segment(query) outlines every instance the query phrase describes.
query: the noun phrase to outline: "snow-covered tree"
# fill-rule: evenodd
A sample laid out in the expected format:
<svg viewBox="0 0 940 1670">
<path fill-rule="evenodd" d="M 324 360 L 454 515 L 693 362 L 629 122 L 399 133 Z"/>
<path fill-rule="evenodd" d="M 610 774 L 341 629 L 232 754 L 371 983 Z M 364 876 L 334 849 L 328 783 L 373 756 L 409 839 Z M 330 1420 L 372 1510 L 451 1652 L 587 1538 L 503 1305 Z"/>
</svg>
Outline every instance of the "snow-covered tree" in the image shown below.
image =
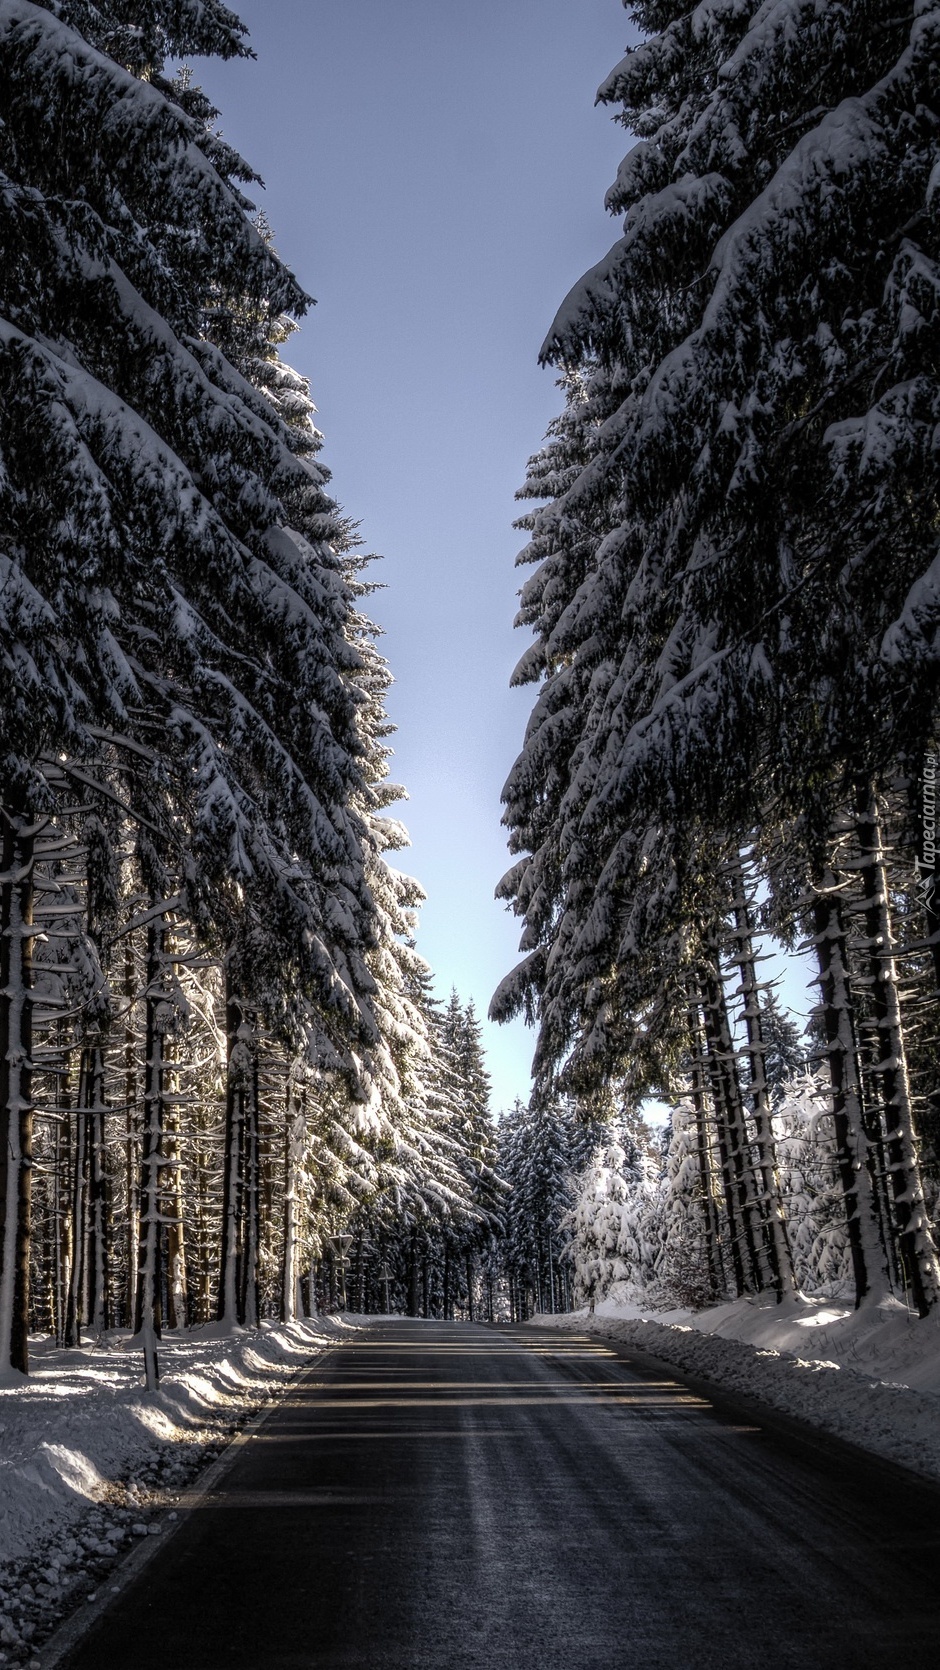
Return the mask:
<svg viewBox="0 0 940 1670">
<path fill-rule="evenodd" d="M 657 1249 L 655 1177 L 648 1159 L 628 1139 L 628 1147 L 613 1139 L 598 1148 L 587 1166 L 572 1180 L 573 1204 L 560 1225 L 567 1238 L 565 1255 L 574 1268 L 575 1299 L 594 1301 L 604 1297 L 614 1283 L 625 1283 L 624 1293 L 632 1299 L 645 1290 L 654 1272 Z"/>
<path fill-rule="evenodd" d="M 512 1309 L 517 1316 L 534 1309 L 550 1311 L 566 1308 L 564 1285 L 568 1269 L 562 1259 L 564 1240 L 563 1221 L 571 1205 L 573 1181 L 608 1132 L 590 1108 L 582 1110 L 571 1100 L 533 1096 L 527 1105 L 518 1099 L 512 1109 L 502 1115 L 499 1123 L 498 1170 L 509 1189 L 504 1211 L 503 1263 L 509 1284 Z"/>
<path fill-rule="evenodd" d="M 711 1196 L 712 1184 L 707 1164 L 703 1166 L 699 1123 L 692 1102 L 682 1099 L 673 1106 L 663 1170 L 657 1193 L 658 1241 L 655 1272 L 660 1303 L 697 1309 L 721 1296 L 723 1284 L 719 1248 L 715 1245 L 713 1229 L 717 1203 Z"/>
<path fill-rule="evenodd" d="M 883 4 L 815 6 L 791 0 L 752 5 L 632 6 L 644 38 L 599 91 L 637 137 L 607 201 L 626 216 L 623 237 L 565 300 L 542 351 L 563 372 L 569 404 L 526 488 L 551 500 L 529 518 L 537 574 L 524 590 L 523 618 L 538 634 L 521 667 L 543 687 L 505 798 L 516 863 L 501 888 L 525 920 L 524 961 L 497 995 L 498 1015 L 526 1005 L 540 1016 L 542 1062 L 549 1073 L 564 1057 L 618 1073 L 630 1046 L 618 1000 L 638 938 L 622 931 L 654 868 L 680 877 L 677 917 L 695 929 L 684 878 L 692 828 L 700 851 L 748 845 L 784 823 L 798 837 L 799 917 L 818 947 L 840 1169 L 859 1300 L 878 1297 L 886 1283 L 853 1024 L 842 902 L 847 881 L 833 857 L 843 813 L 853 820 L 853 872 L 869 879 L 868 968 L 857 973 L 877 988 L 884 1073 L 877 1081 L 894 1227 L 923 1312 L 935 1301 L 939 1281 L 918 1168 L 884 868 L 881 796 L 885 775 L 923 750 L 937 702 L 930 569 L 936 553 L 936 460 L 925 455 L 939 389 L 930 353 L 938 322 L 931 206 L 938 152 L 934 66 L 940 13 L 930 4 L 904 16 Z M 766 1110 L 760 1085 L 751 1098 L 766 1200 Z"/>
<path fill-rule="evenodd" d="M 836 1166 L 836 1153 L 827 1083 L 817 1074 L 803 1071 L 781 1087 L 774 1114 L 775 1145 L 795 1264 L 798 1286 L 808 1294 L 824 1289 L 840 1291 L 850 1279 L 847 1232 Z"/>
<path fill-rule="evenodd" d="M 131 1109 L 129 1146 L 144 1170 L 121 1184 L 130 1233 L 140 1228 L 140 1270 L 123 1272 L 145 1340 L 181 1297 L 182 1219 L 194 1199 L 182 1160 L 204 1170 L 222 1135 L 220 1190 L 202 1203 L 202 1273 L 227 1321 L 250 1320 L 269 1298 L 280 1233 L 280 1306 L 296 1305 L 300 1264 L 314 1258 L 330 1219 L 313 1208 L 314 1147 L 335 1213 L 352 1211 L 385 1180 L 409 1176 L 413 1194 L 451 1196 L 461 1181 L 417 1063 L 430 1057 L 412 932 L 420 888 L 385 859 L 406 837 L 382 812 L 398 792 L 386 782 L 386 671 L 359 603 L 366 590 L 351 528 L 329 495 L 308 388 L 280 354 L 308 300 L 242 190 L 253 172 L 215 131 L 216 112 L 178 59 L 248 52 L 239 19 L 217 0 L 4 1 L 0 6 L 1 166 L 5 179 L 0 285 L 0 440 L 4 464 L 0 535 L 0 742 L 4 855 L 0 898 L 0 1366 L 26 1367 L 34 1061 L 45 1121 L 79 1058 L 75 1139 L 55 1159 L 80 1211 L 99 1211 L 108 1179 L 95 1170 L 115 1131 L 108 1098 Z M 63 846 L 95 861 L 66 860 L 69 936 L 61 951 L 90 976 L 68 1027 L 37 1006 L 39 994 L 58 1013 L 82 982 L 33 951 L 33 919 L 53 912 L 44 855 Z M 205 1092 L 217 1096 L 218 1047 L 224 1042 L 225 1116 L 207 1110 L 198 1143 L 177 1113 L 187 1042 L 205 1027 Z M 283 1175 L 287 1209 L 278 1235 L 262 1205 L 264 1167 Z M 213 965 L 200 1021 L 188 1018 L 185 969 Z M 75 1329 L 93 1313 L 74 1264 Z M 127 1050 L 127 1087 L 117 1087 L 119 1049 Z M 108 1274 L 95 1278 L 98 1298 L 114 1294 Z"/>
</svg>

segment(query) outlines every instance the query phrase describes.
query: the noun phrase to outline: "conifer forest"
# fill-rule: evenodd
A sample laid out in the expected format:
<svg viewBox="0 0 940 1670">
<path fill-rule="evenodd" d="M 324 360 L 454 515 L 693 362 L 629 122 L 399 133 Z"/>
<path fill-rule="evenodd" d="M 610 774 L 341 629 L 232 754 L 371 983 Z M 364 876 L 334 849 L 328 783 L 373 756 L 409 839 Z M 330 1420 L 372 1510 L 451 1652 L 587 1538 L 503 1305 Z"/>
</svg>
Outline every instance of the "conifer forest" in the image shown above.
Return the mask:
<svg viewBox="0 0 940 1670">
<path fill-rule="evenodd" d="M 628 55 L 598 69 L 598 102 L 623 130 L 623 158 L 606 198 L 615 240 L 562 300 L 539 354 L 557 384 L 556 417 L 519 476 L 519 658 L 511 683 L 528 689 L 528 721 L 507 754 L 501 815 L 511 860 L 491 908 L 517 917 L 520 958 L 495 991 L 441 993 L 421 948 L 422 886 L 406 872 L 381 620 L 383 575 L 331 475 L 307 379 L 290 362 L 318 274 L 293 272 L 256 200 L 260 179 L 200 83 L 200 63 L 254 56 L 245 25 L 221 0 L 0 0 L 0 1385 L 20 1388 L 46 1353 L 127 1348 L 146 1392 L 157 1393 L 167 1344 L 339 1316 L 512 1326 L 621 1304 L 624 1316 L 841 1305 L 848 1316 L 904 1316 L 905 1338 L 932 1339 L 940 1301 L 940 913 L 935 840 L 940 691 L 940 6 L 933 0 L 624 0 Z M 494 1106 L 485 1032 L 489 1019 L 531 1026 L 533 1080 L 512 1105 Z M 808 1021 L 791 1011 L 781 968 L 814 982 Z M 12 1613 L 0 1642 L 28 1651 Z"/>
<path fill-rule="evenodd" d="M 2 996 L 0 1000 L 0 1349 L 25 1371 L 30 1328 L 75 1345 L 86 1331 L 255 1320 L 338 1303 L 340 1277 L 366 1309 L 393 1291 L 398 1309 L 444 1316 L 567 1304 L 597 1242 L 596 1281 L 670 1279 L 706 1298 L 850 1278 L 858 1303 L 895 1291 L 926 1316 L 939 1295 L 931 1212 L 940 1178 L 936 1006 L 940 939 L 929 834 L 936 685 L 935 254 L 935 18 L 930 8 L 858 29 L 852 5 L 636 9 L 646 39 L 603 81 L 599 96 L 636 136 L 607 199 L 627 231 L 563 303 L 541 352 L 559 371 L 564 407 L 526 474 L 521 622 L 532 634 L 514 679 L 537 686 L 525 742 L 503 794 L 514 863 L 498 890 L 523 920 L 524 958 L 495 995 L 497 1019 L 522 1010 L 538 1025 L 533 1101 L 493 1126 L 473 1003 L 440 1005 L 413 938 L 422 889 L 391 863 L 407 836 L 392 817 L 385 665 L 368 611 L 375 580 L 330 492 L 307 385 L 283 357 L 309 300 L 246 199 L 253 171 L 216 132 L 217 114 L 178 59 L 248 51 L 238 20 L 220 4 L 10 4 L 2 5 L 4 129 Z M 762 975 L 758 935 L 815 953 L 821 998 L 802 1044 Z M 642 1121 L 646 1096 L 666 1096 L 677 1110 L 662 1141 Z"/>
</svg>

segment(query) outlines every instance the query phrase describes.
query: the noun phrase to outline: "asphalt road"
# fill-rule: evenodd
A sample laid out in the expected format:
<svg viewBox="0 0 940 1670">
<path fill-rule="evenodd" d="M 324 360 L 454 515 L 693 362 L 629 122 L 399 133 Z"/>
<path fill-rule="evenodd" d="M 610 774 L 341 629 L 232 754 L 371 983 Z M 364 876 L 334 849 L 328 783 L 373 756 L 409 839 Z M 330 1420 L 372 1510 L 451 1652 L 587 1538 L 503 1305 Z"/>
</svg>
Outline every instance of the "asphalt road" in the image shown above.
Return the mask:
<svg viewBox="0 0 940 1670">
<path fill-rule="evenodd" d="M 811 1446 L 706 1398 L 594 1336 L 393 1320 L 376 1324 L 325 1354 L 242 1448 L 213 1493 L 193 1510 L 68 1658 L 68 1670 L 635 1670 L 881 1670 L 908 1661 L 936 1662 L 940 1623 L 940 1492 L 837 1447 Z"/>
</svg>

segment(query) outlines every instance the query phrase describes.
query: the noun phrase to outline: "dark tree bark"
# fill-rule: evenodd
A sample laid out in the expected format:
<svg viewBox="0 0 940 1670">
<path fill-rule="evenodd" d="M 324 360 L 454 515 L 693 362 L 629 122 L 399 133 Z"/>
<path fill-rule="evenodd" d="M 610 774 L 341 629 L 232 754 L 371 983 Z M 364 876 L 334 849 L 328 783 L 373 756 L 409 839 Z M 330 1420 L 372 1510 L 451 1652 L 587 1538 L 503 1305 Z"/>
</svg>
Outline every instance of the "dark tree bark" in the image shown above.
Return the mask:
<svg viewBox="0 0 940 1670">
<path fill-rule="evenodd" d="M 0 810 L 0 1007 L 0 1366 L 28 1373 L 28 1337 L 32 1153 L 32 924 L 34 849 L 37 831 L 24 808 L 7 806 Z"/>
<path fill-rule="evenodd" d="M 242 1197 L 245 1218 L 240 1288 L 240 1319 L 245 1326 L 257 1326 L 259 1315 L 258 1274 L 260 1242 L 260 1135 L 259 1076 L 257 1040 L 252 1035 L 251 1058 L 246 1087 L 244 1134 L 244 1183 Z"/>
<path fill-rule="evenodd" d="M 147 1389 L 156 1389 L 159 1377 L 157 1341 L 162 1335 L 163 1247 L 163 1172 L 166 1164 L 165 1141 L 166 1120 L 164 1043 L 167 1026 L 167 998 L 165 990 L 165 928 L 162 918 L 150 922 L 148 929 L 145 1048 L 144 1107 L 141 1162 L 139 1259 L 135 1332 L 144 1350 Z"/>
<path fill-rule="evenodd" d="M 830 867 L 818 877 L 813 906 L 814 935 L 818 961 L 826 1048 L 832 1093 L 837 1166 L 844 1200 L 856 1306 L 882 1299 L 890 1290 L 885 1250 L 879 1226 L 874 1189 L 868 1165 L 868 1149 L 861 1092 L 854 1007 L 850 988 L 839 880 Z"/>
<path fill-rule="evenodd" d="M 918 1313 L 925 1317 L 940 1299 L 940 1275 L 918 1161 L 900 1003 L 881 820 L 872 784 L 859 785 L 856 807 L 869 988 L 874 1024 L 874 1075 L 879 1085 L 884 1118 L 885 1158 L 904 1280 Z"/>
<path fill-rule="evenodd" d="M 231 972 L 226 970 L 226 1033 L 227 1053 L 221 1249 L 217 1314 L 219 1321 L 233 1328 L 241 1319 L 239 1299 L 240 1293 L 239 1268 L 241 1262 L 243 1169 L 243 1156 L 245 1129 L 245 1085 L 239 1034 L 242 1022 L 242 1008 L 233 991 Z"/>
<path fill-rule="evenodd" d="M 716 1109 L 724 1129 L 742 1240 L 742 1258 L 745 1290 L 760 1291 L 774 1285 L 760 1204 L 732 1033 L 721 972 L 718 949 L 715 944 L 712 956 L 703 971 L 704 1018 L 709 1067 Z"/>
<path fill-rule="evenodd" d="M 705 1231 L 705 1247 L 711 1295 L 715 1300 L 725 1291 L 733 1276 L 733 1248 L 728 1247 L 722 1233 L 721 1216 L 714 1192 L 712 1169 L 712 1144 L 708 1118 L 706 1091 L 706 1070 L 702 1050 L 701 1026 L 693 988 L 689 1010 L 689 1020 L 691 1036 L 691 1094 L 696 1121 L 699 1175 Z M 728 1255 L 730 1268 L 726 1271 L 723 1260 Z"/>
<path fill-rule="evenodd" d="M 408 1295 L 408 1315 L 415 1318 L 418 1314 L 418 1259 L 417 1230 L 412 1227 L 410 1239 L 409 1260 Z"/>
<path fill-rule="evenodd" d="M 87 1050 L 89 1059 L 87 1078 L 89 1105 L 87 1122 L 88 1158 L 88 1273 L 90 1302 L 87 1313 L 90 1324 L 97 1336 L 112 1325 L 110 1298 L 112 1217 L 109 1180 L 106 1167 L 106 1146 L 104 1084 L 105 1065 L 103 1048 L 97 1042 Z"/>
<path fill-rule="evenodd" d="M 758 1177 L 761 1191 L 760 1205 L 768 1233 L 768 1250 L 773 1285 L 780 1300 L 795 1293 L 793 1262 L 776 1174 L 772 1131 L 770 1097 L 765 1074 L 765 1046 L 762 1029 L 759 986 L 753 947 L 753 925 L 741 866 L 735 865 L 731 873 L 732 901 L 735 922 L 734 959 L 740 974 L 749 1076 L 748 1090 L 753 1118 Z"/>
<path fill-rule="evenodd" d="M 284 1151 L 284 1177 L 282 1259 L 280 1303 L 280 1318 L 285 1322 L 294 1320 L 302 1308 L 300 1296 L 299 1262 L 298 1180 L 304 1152 L 305 1114 L 303 1096 L 295 1074 L 288 1075 Z"/>
<path fill-rule="evenodd" d="M 749 1216 L 745 1209 L 740 1129 L 738 1124 L 734 1092 L 736 1077 L 729 1081 L 729 1067 L 734 1064 L 729 1035 L 724 1040 L 716 1016 L 720 1001 L 720 987 L 709 970 L 701 970 L 699 983 L 705 1043 L 705 1065 L 715 1117 L 716 1142 L 728 1228 L 728 1247 L 736 1297 L 757 1289 L 756 1253 Z"/>
<path fill-rule="evenodd" d="M 69 1348 L 80 1347 L 82 1325 L 85 1319 L 84 1301 L 85 1291 L 85 1265 L 87 1245 L 86 1220 L 87 1183 L 86 1178 L 87 1144 L 87 1126 L 86 1093 L 83 1082 L 86 1055 L 82 1052 L 80 1063 L 77 1103 L 74 1118 L 74 1139 L 71 1156 L 71 1202 L 70 1217 L 71 1239 L 71 1259 L 66 1310 L 64 1345 Z"/>
<path fill-rule="evenodd" d="M 174 1330 L 187 1326 L 189 1308 L 187 1258 L 182 1181 L 179 1115 L 175 1112 L 167 1118 L 166 1148 L 168 1181 L 165 1193 L 167 1287 L 167 1327 Z"/>
<path fill-rule="evenodd" d="M 128 1325 L 132 1325 L 136 1314 L 137 1275 L 139 1233 L 139 1148 L 137 1128 L 137 1108 L 138 1076 L 136 1038 L 134 1028 L 134 1003 L 136 995 L 136 982 L 133 944 L 129 934 L 125 940 L 123 993 L 126 1006 L 126 1017 L 123 1041 L 126 1149 L 125 1154 L 125 1182 L 127 1197 L 126 1260 L 127 1271 L 126 1310 Z"/>
</svg>

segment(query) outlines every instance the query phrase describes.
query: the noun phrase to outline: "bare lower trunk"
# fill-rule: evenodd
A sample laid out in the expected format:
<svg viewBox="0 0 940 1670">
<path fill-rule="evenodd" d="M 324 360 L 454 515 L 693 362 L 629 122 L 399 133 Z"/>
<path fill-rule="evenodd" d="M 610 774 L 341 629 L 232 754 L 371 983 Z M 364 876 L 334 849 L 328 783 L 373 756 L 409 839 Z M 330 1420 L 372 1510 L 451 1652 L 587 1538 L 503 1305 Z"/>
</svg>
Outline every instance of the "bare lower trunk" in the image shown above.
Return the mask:
<svg viewBox="0 0 940 1670">
<path fill-rule="evenodd" d="M 854 1012 L 850 990 L 838 879 L 830 868 L 818 880 L 813 909 L 828 1063 L 832 1092 L 836 1158 L 843 1195 L 857 1307 L 881 1300 L 890 1290 L 885 1252 L 879 1229 L 874 1191 L 868 1165 L 868 1147 L 865 1133 Z"/>
<path fill-rule="evenodd" d="M 143 1347 L 147 1390 L 156 1390 L 159 1377 L 157 1342 L 162 1332 L 162 1260 L 164 1140 L 165 1126 L 164 1040 L 167 1021 L 164 982 L 164 924 L 160 921 L 149 924 L 148 935 L 145 1047 L 144 1110 L 142 1141 L 140 1200 L 140 1232 L 135 1335 Z"/>
<path fill-rule="evenodd" d="M 410 1239 L 409 1260 L 408 1296 L 407 1300 L 408 1314 L 415 1318 L 418 1314 L 418 1260 L 417 1231 L 412 1229 Z"/>
<path fill-rule="evenodd" d="M 725 1249 L 721 1231 L 720 1211 L 715 1197 L 712 1171 L 713 1149 L 707 1113 L 704 1060 L 698 1011 L 693 1002 L 690 1006 L 689 1016 L 692 1041 L 691 1094 L 696 1120 L 699 1174 L 704 1224 L 705 1248 L 711 1298 L 717 1299 L 726 1289 L 726 1278 L 732 1273 L 724 1271 L 722 1256 Z"/>
<path fill-rule="evenodd" d="M 300 1295 L 298 1213 L 298 1182 L 304 1151 L 305 1125 L 305 1112 L 300 1086 L 291 1074 L 288 1081 L 288 1105 L 285 1126 L 285 1148 L 284 1152 L 285 1182 L 283 1206 L 283 1249 L 281 1291 L 281 1321 L 294 1321 L 302 1308 Z"/>
<path fill-rule="evenodd" d="M 127 1015 L 124 1033 L 124 1081 L 126 1112 L 126 1140 L 125 1169 L 127 1200 L 126 1262 L 127 1272 L 126 1312 L 129 1325 L 133 1326 L 137 1305 L 137 1278 L 139 1231 L 139 1157 L 137 1135 L 137 1057 L 133 1018 L 133 1006 L 136 993 L 136 984 L 133 947 L 129 936 L 125 946 L 124 971 L 124 995 L 127 1006 Z"/>
<path fill-rule="evenodd" d="M 87 1114 L 85 1106 L 86 1094 L 83 1082 L 85 1067 L 84 1051 L 79 1073 L 78 1100 L 74 1120 L 74 1142 L 72 1147 L 71 1198 L 70 1224 L 71 1230 L 71 1258 L 65 1322 L 64 1345 L 71 1348 L 80 1346 L 84 1311 L 86 1235 L 86 1164 L 87 1142 L 86 1138 Z"/>
<path fill-rule="evenodd" d="M 705 1063 L 715 1119 L 716 1142 L 728 1228 L 728 1245 L 736 1297 L 757 1289 L 756 1253 L 743 1187 L 743 1160 L 740 1128 L 735 1108 L 734 1082 L 729 1076 L 733 1060 L 729 1037 L 724 1039 L 717 1019 L 721 1011 L 720 984 L 711 970 L 703 970 L 699 979 L 706 1051 Z"/>
<path fill-rule="evenodd" d="M 28 1336 L 32 1138 L 32 915 L 35 830 L 25 812 L 8 806 L 2 810 L 0 894 L 0 1373 L 8 1367 L 28 1374 Z"/>
<path fill-rule="evenodd" d="M 757 1165 L 764 1219 L 768 1230 L 768 1248 L 773 1285 L 780 1300 L 795 1293 L 793 1262 L 775 1166 L 770 1099 L 765 1072 L 765 1046 L 762 1028 L 759 987 L 753 946 L 753 927 L 741 866 L 735 866 L 731 874 L 733 907 L 735 921 L 734 958 L 740 973 L 747 1055 L 750 1082 L 748 1088 L 752 1112 Z"/>
<path fill-rule="evenodd" d="M 242 1182 L 245 1106 L 245 1090 L 239 1034 L 242 1018 L 241 1007 L 232 993 L 231 976 L 227 972 L 226 1017 L 227 1061 L 225 1125 L 223 1166 L 223 1201 L 220 1269 L 217 1314 L 219 1321 L 232 1328 L 239 1320 L 239 1273 L 242 1218 Z"/>
<path fill-rule="evenodd" d="M 874 792 L 867 783 L 858 790 L 857 813 L 869 983 L 874 1023 L 874 1072 L 879 1082 L 884 1113 L 886 1167 L 897 1229 L 901 1267 L 914 1304 L 921 1316 L 926 1316 L 940 1297 L 940 1270 L 932 1237 L 917 1153 L 899 993 L 881 821 Z"/>
<path fill-rule="evenodd" d="M 716 1099 L 726 1131 L 728 1149 L 743 1236 L 742 1249 L 746 1289 L 759 1291 L 772 1287 L 774 1279 L 769 1255 L 749 1133 L 718 949 L 715 943 L 712 956 L 704 971 L 705 1028 Z"/>
<path fill-rule="evenodd" d="M 60 1117 L 56 1124 L 53 1184 L 55 1287 L 55 1334 L 56 1344 L 61 1346 L 64 1342 L 64 1333 L 67 1254 L 66 1221 L 67 1214 L 64 1207 L 62 1181 L 65 1173 L 68 1150 L 68 1126 L 66 1118 Z M 61 1112 L 67 1106 L 67 1099 L 59 1087 L 57 1091 L 57 1103 Z"/>
<path fill-rule="evenodd" d="M 189 1312 L 187 1267 L 179 1124 L 178 1115 L 174 1114 L 168 1121 L 167 1142 L 166 1235 L 167 1277 L 167 1326 L 174 1330 L 186 1327 Z"/>
<path fill-rule="evenodd" d="M 258 1301 L 258 1276 L 260 1232 L 259 1095 L 257 1045 L 254 1041 L 245 1113 L 245 1170 L 244 1193 L 245 1223 L 241 1297 L 241 1310 L 243 1323 L 251 1328 L 257 1326 L 259 1316 Z"/>
<path fill-rule="evenodd" d="M 104 1088 L 104 1052 L 97 1043 L 89 1049 L 88 1087 L 89 1091 L 88 1135 L 89 1245 L 88 1269 L 90 1302 L 88 1314 L 92 1329 L 98 1336 L 111 1326 L 110 1287 L 111 1245 L 111 1213 L 110 1192 L 106 1168 L 106 1148 Z"/>
</svg>

